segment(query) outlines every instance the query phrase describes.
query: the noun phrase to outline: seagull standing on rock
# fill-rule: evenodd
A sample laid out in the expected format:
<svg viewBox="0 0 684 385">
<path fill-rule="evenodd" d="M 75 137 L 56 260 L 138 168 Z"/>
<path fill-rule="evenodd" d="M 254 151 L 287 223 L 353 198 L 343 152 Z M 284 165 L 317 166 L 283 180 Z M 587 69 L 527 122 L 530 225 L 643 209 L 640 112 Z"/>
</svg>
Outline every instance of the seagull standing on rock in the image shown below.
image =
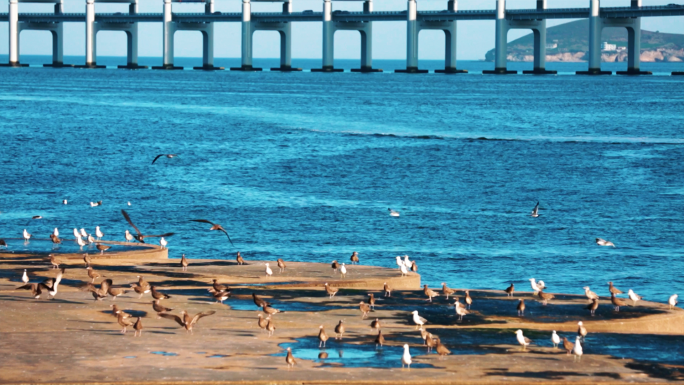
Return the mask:
<svg viewBox="0 0 684 385">
<path fill-rule="evenodd" d="M 595 293 L 591 291 L 590 292 L 590 287 L 587 286 L 582 288 L 585 290 L 585 294 L 589 300 L 599 299 L 599 296 Z"/>
<path fill-rule="evenodd" d="M 675 294 L 671 296 L 670 296 L 668 301 L 669 307 L 670 310 L 677 305 L 678 302 L 677 301 L 678 296 L 679 295 Z"/>
<path fill-rule="evenodd" d="M 633 306 L 636 306 L 636 303 L 644 297 L 638 295 L 631 289 L 628 290 L 628 294 L 629 298 L 633 301 Z"/>
<path fill-rule="evenodd" d="M 555 330 L 553 331 L 552 332 L 551 340 L 555 349 L 556 348 L 557 348 L 560 342 L 560 339 Z"/>
<path fill-rule="evenodd" d="M 55 237 L 59 237 L 59 233 L 58 228 L 54 228 L 53 233 L 53 234 Z"/>
<path fill-rule="evenodd" d="M 532 279 L 529 279 L 532 290 L 533 288 L 534 294 L 535 295 L 537 295 L 539 291 L 543 290 L 538 286 L 538 285 L 535 280 L 535 278 L 530 278 Z"/>
<path fill-rule="evenodd" d="M 165 249 L 168 243 L 163 236 L 162 238 L 161 236 L 160 240 L 160 244 L 163 250 L 164 249 Z"/>
<path fill-rule="evenodd" d="M 347 270 L 344 263 L 342 263 L 339 269 L 341 274 L 341 277 L 344 278 L 345 278 L 347 271 Z"/>
<path fill-rule="evenodd" d="M 405 364 L 410 370 L 410 365 L 412 362 L 411 356 L 409 352 L 409 348 L 408 344 L 403 344 L 404 352 L 401 359 L 402 364 L 402 368 L 403 368 Z"/>
<path fill-rule="evenodd" d="M 99 226 L 96 226 L 96 230 L 95 233 L 98 241 L 101 240 L 101 239 L 104 235 L 101 231 Z"/>
<path fill-rule="evenodd" d="M 27 276 L 27 271 L 25 268 L 21 279 L 21 281 L 25 284 L 27 284 L 29 281 L 28 274 Z M 676 295 L 675 296 L 676 298 Z"/>
<path fill-rule="evenodd" d="M 23 237 L 25 240 L 25 242 L 28 242 L 32 235 L 30 233 L 29 234 L 25 228 L 23 231 Z"/>
<path fill-rule="evenodd" d="M 418 311 L 413 311 L 412 313 L 413 317 L 413 321 L 416 325 L 416 329 L 418 329 L 419 326 L 421 331 L 423 329 L 423 325 L 428 322 L 426 319 L 418 315 Z"/>
<path fill-rule="evenodd" d="M 531 340 L 523 335 L 523 331 L 519 329 L 515 332 L 518 343 L 522 346 L 523 351 L 527 348 L 525 347 L 529 345 L 533 342 Z"/>
<path fill-rule="evenodd" d="M 402 264 L 400 268 L 401 272 L 401 276 L 404 277 L 402 276 L 407 276 L 409 274 L 407 268 Z"/>
<path fill-rule="evenodd" d="M 572 351 L 574 355 L 574 361 L 581 361 L 581 358 L 583 354 L 583 349 L 580 342 L 580 336 L 577 336 L 576 339 L 575 345 L 573 351 Z"/>
<path fill-rule="evenodd" d="M 271 277 L 273 273 L 269 266 L 269 263 L 265 263 L 265 272 L 267 276 L 268 277 L 270 278 Z"/>
</svg>

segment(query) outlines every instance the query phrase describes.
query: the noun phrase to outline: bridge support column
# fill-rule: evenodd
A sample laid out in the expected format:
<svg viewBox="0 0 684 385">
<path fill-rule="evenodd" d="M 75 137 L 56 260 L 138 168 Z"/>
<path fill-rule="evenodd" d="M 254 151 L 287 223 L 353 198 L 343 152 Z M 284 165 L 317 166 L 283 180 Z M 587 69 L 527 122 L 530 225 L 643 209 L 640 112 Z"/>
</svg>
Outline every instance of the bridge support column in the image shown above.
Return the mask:
<svg viewBox="0 0 684 385">
<path fill-rule="evenodd" d="M 26 67 L 29 66 L 20 64 L 19 59 L 20 55 L 19 50 L 19 33 L 18 10 L 18 0 L 9 0 L 9 60 L 8 64 L 4 64 L 1 66 L 18 67 Z"/>
<path fill-rule="evenodd" d="M 171 70 L 181 70 L 184 68 L 174 66 L 174 37 L 176 30 L 176 26 L 172 18 L 172 0 L 164 0 L 163 11 L 163 62 L 162 66 L 153 66 L 152 69 Z"/>
<path fill-rule="evenodd" d="M 292 23 L 285 23 L 284 27 L 278 30 L 280 37 L 280 66 L 271 68 L 271 71 L 293 72 L 303 70 L 300 68 L 292 68 L 291 49 L 291 40 L 292 34 L 291 29 Z M 283 14 L 292 14 L 292 4 L 290 0 L 288 0 L 283 3 Z"/>
<path fill-rule="evenodd" d="M 215 67 L 213 63 L 214 61 L 214 23 L 210 22 L 201 31 L 203 39 L 203 65 L 200 67 L 192 67 L 196 70 L 224 70 L 224 67 Z M 214 0 L 206 0 L 205 7 L 205 14 L 214 14 Z"/>
<path fill-rule="evenodd" d="M 241 35 L 242 39 L 241 44 L 241 67 L 231 67 L 230 70 L 235 71 L 262 71 L 262 69 L 253 67 L 252 39 L 254 30 L 253 23 L 251 20 L 251 5 L 250 0 L 243 0 L 242 7 L 242 30 Z"/>
<path fill-rule="evenodd" d="M 505 17 L 505 0 L 497 0 L 496 15 L 495 49 L 495 70 L 487 70 L 483 71 L 483 74 L 517 74 L 517 71 L 507 71 L 507 35 L 509 28 L 508 23 Z"/>
<path fill-rule="evenodd" d="M 98 66 L 96 63 L 96 40 L 97 28 L 95 24 L 95 0 L 86 0 L 86 18 L 85 22 L 86 32 L 86 61 L 85 65 L 79 65 L 75 68 L 87 68 L 91 69 L 98 68 L 105 68 L 105 66 Z"/>
<path fill-rule="evenodd" d="M 576 74 L 587 75 L 612 75 L 612 71 L 602 71 L 600 67 L 601 61 L 601 37 L 603 26 L 603 21 L 600 17 L 600 0 L 590 0 L 589 28 L 590 28 L 589 34 L 588 71 L 577 71 Z"/>
<path fill-rule="evenodd" d="M 322 68 L 318 69 L 312 69 L 311 72 L 343 72 L 343 69 L 334 69 L 334 40 L 335 26 L 332 20 L 332 4 L 331 0 L 324 0 L 323 5 L 323 13 L 322 60 Z"/>
<path fill-rule="evenodd" d="M 444 73 L 448 74 L 463 73 L 469 72 L 465 70 L 457 70 L 457 21 L 455 20 L 447 23 L 449 24 L 448 28 L 444 30 L 445 34 L 445 70 L 435 70 L 435 73 Z M 457 0 L 449 0 L 447 8 L 448 11 L 455 12 L 458 10 L 458 4 Z"/>
<path fill-rule="evenodd" d="M 75 67 L 72 65 L 65 65 L 63 62 L 63 23 L 57 23 L 56 27 L 50 31 L 53 39 L 52 41 L 53 45 L 52 50 L 53 54 L 52 63 L 42 65 L 45 67 L 61 68 L 62 67 Z M 54 5 L 54 13 L 59 15 L 63 13 L 63 0 Z"/>
<path fill-rule="evenodd" d="M 127 38 L 127 64 L 117 66 L 117 68 L 124 69 L 145 69 L 149 67 L 138 65 L 138 23 L 133 23 L 127 27 L 125 31 Z M 135 0 L 135 2 L 129 4 L 129 14 L 134 15 L 138 13 L 138 2 Z"/>
<path fill-rule="evenodd" d="M 407 5 L 407 62 L 405 70 L 395 70 L 396 73 L 427 73 L 427 70 L 420 70 L 418 67 L 418 32 L 419 34 L 417 18 L 417 5 L 416 0 L 408 0 Z"/>
<path fill-rule="evenodd" d="M 641 30 L 641 18 L 635 18 L 632 27 L 627 27 L 628 35 L 628 71 L 617 71 L 616 74 L 621 75 L 651 75 L 652 72 L 640 70 Z M 631 0 L 631 8 L 637 8 L 641 7 L 641 0 Z"/>
<path fill-rule="evenodd" d="M 361 53 L 360 68 L 350 70 L 353 72 L 369 73 L 378 72 L 383 72 L 383 69 L 374 69 L 372 66 L 372 45 L 373 21 L 363 22 L 359 31 L 361 38 Z M 363 6 L 363 11 L 365 14 L 369 14 L 373 12 L 373 4 L 372 0 L 365 0 Z"/>
<path fill-rule="evenodd" d="M 557 71 L 545 70 L 546 58 L 546 45 L 547 41 L 546 36 L 546 19 L 536 21 L 537 27 L 533 28 L 534 44 L 534 66 L 532 71 L 523 71 L 523 74 L 557 74 Z M 537 0 L 537 10 L 542 10 L 546 9 L 547 1 L 545 0 Z"/>
</svg>

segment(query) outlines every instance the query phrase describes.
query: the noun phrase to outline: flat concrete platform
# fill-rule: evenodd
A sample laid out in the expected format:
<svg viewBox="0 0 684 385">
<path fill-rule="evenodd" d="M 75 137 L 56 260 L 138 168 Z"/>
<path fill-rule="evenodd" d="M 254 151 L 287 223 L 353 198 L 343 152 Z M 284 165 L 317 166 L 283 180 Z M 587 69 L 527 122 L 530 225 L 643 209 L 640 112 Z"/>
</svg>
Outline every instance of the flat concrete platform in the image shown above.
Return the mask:
<svg viewBox="0 0 684 385">
<path fill-rule="evenodd" d="M 271 71 L 290 72 L 301 72 L 302 70 L 302 68 L 297 68 L 286 66 L 283 66 L 279 67 L 273 67 L 269 70 Z"/>
<path fill-rule="evenodd" d="M 674 76 L 683 76 L 684 74 L 684 72 L 672 72 L 671 75 Z"/>
<path fill-rule="evenodd" d="M 241 266 L 230 260 L 191 260 L 187 273 L 182 271 L 178 260 L 151 258 L 129 254 L 129 258 L 93 258 L 93 269 L 113 282 L 115 287 L 127 288 L 139 275 L 172 298 L 161 301 L 174 315 L 185 309 L 192 314 L 213 309 L 216 313 L 200 320 L 190 335 L 172 320 L 158 317 L 152 308 L 150 294 L 139 295 L 131 291 L 117 298 L 98 301 L 77 287 L 91 281 L 81 259 L 58 257 L 65 272 L 56 299 L 33 299 L 29 290 L 16 290 L 24 268 L 33 283 L 56 275 L 44 256 L 2 254 L 0 261 L 0 363 L 0 382 L 5 383 L 305 383 L 511 383 L 570 383 L 675 382 L 684 380 L 684 364 L 673 363 L 636 360 L 638 356 L 671 349 L 684 341 L 684 310 L 669 310 L 666 305 L 646 302 L 614 312 L 604 298 L 594 318 L 586 309 L 586 297 L 560 294 L 545 307 L 529 293 L 516 293 L 512 299 L 499 290 L 469 292 L 473 300 L 472 312 L 459 322 L 454 312 L 453 300 L 440 295 L 429 302 L 420 287 L 420 275 L 412 273 L 403 278 L 398 269 L 348 264 L 346 277 L 333 272 L 329 264 L 291 262 L 281 274 L 275 261 L 253 261 Z M 549 346 L 550 329 L 574 340 L 578 320 L 582 320 L 589 331 L 581 364 L 561 350 Z M 428 320 L 427 330 L 440 337 L 453 354 L 443 357 L 427 352 L 409 314 L 415 309 Z M 260 310 L 252 303 L 251 293 L 257 293 L 282 312 L 271 317 L 277 329 L 271 338 L 256 325 Z M 143 320 L 143 336 L 134 338 L 132 327 L 125 335 L 110 311 L 111 303 Z M 233 288 L 231 298 L 218 305 L 207 291 L 214 279 Z M 375 310 L 364 320 L 358 306 L 372 292 L 377 299 Z M 536 342 L 525 351 L 520 350 L 513 333 L 520 328 Z M 377 348 L 373 342 L 377 332 L 370 329 L 370 320 L 378 318 L 387 345 Z M 400 368 L 401 345 L 408 344 L 414 361 L 410 370 Z M 284 347 L 291 347 L 298 364 L 292 370 L 286 369 Z M 325 348 L 319 348 L 317 335 L 322 324 L 330 337 Z M 342 340 L 335 340 L 334 326 L 342 319 L 347 329 Z M 528 307 L 524 317 L 518 317 L 515 309 L 518 298 L 525 298 Z M 324 289 L 325 282 L 340 290 L 332 299 Z M 386 281 L 394 289 L 390 297 L 385 297 L 381 289 Z M 627 355 L 618 357 L 605 347 L 624 348 Z M 638 344 L 660 344 L 657 349 L 637 349 Z M 264 276 L 266 262 L 273 268 L 273 277 Z M 459 288 L 456 294 L 463 301 L 463 291 Z"/>
<path fill-rule="evenodd" d="M 469 72 L 466 70 L 462 70 L 450 68 L 447 68 L 443 69 L 438 69 L 434 71 L 435 73 L 454 74 L 466 74 Z"/>
</svg>

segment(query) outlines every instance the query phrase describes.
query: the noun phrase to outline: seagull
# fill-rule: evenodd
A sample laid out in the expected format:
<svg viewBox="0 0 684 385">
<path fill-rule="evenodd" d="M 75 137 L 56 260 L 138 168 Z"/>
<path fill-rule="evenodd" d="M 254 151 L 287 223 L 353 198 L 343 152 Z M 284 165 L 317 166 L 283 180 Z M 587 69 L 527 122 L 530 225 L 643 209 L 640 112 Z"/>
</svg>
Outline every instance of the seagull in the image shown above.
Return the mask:
<svg viewBox="0 0 684 385">
<path fill-rule="evenodd" d="M 168 299 L 172 297 L 168 295 L 157 291 L 155 286 L 150 286 L 150 289 L 152 297 L 157 300 Z"/>
<path fill-rule="evenodd" d="M 139 230 L 132 222 L 129 216 L 125 210 L 121 210 L 122 213 L 127 222 L 133 227 L 137 234 L 132 237 L 141 243 L 145 243 L 143 238 L 152 237 L 168 237 L 174 235 L 174 233 L 167 233 L 159 235 L 143 235 Z M 128 241 L 128 236 L 127 239 Z"/>
<path fill-rule="evenodd" d="M 469 310 L 473 301 L 469 294 L 469 292 L 467 289 L 465 292 L 465 297 L 464 301 L 465 301 L 467 305 L 467 309 Z"/>
<path fill-rule="evenodd" d="M 134 337 L 137 336 L 142 336 L 143 325 L 142 324 L 142 318 L 140 317 L 138 317 L 134 325 L 133 324 L 135 332 Z"/>
<path fill-rule="evenodd" d="M 229 235 L 225 229 L 219 224 L 214 223 L 209 221 L 205 219 L 194 219 L 193 222 L 198 222 L 211 224 L 213 226 L 208 230 L 212 231 L 216 230 L 224 232 L 228 238 L 228 239 L 232 246 L 234 246 L 234 245 Z"/>
<path fill-rule="evenodd" d="M 296 362 L 292 354 L 291 349 L 289 346 L 287 349 L 286 362 L 288 366 L 288 370 L 289 369 L 293 368 Z"/>
<path fill-rule="evenodd" d="M 89 244 L 91 244 L 95 243 L 95 238 L 90 234 L 89 233 L 87 239 Z"/>
<path fill-rule="evenodd" d="M 329 286 L 327 282 L 324 285 L 325 289 L 329 296 L 329 298 L 333 298 L 337 293 L 339 290 L 340 289 L 336 289 Z"/>
<path fill-rule="evenodd" d="M 459 315 L 459 321 L 462 321 L 463 316 L 468 314 L 470 313 L 466 308 L 465 309 L 457 299 L 455 302 L 455 310 L 457 315 Z"/>
<path fill-rule="evenodd" d="M 631 289 L 628 290 L 628 294 L 629 298 L 633 301 L 633 306 L 636 306 L 636 303 L 644 297 L 638 295 Z"/>
<path fill-rule="evenodd" d="M 537 280 L 537 285 L 540 290 L 544 290 L 548 287 L 546 287 L 544 281 L 540 280 L 538 282 Z"/>
<path fill-rule="evenodd" d="M 174 309 L 163 307 L 159 302 L 159 300 L 155 299 L 152 303 L 153 308 L 155 312 L 160 313 L 171 311 Z"/>
<path fill-rule="evenodd" d="M 537 202 L 531 214 L 531 216 L 536 218 L 537 217 L 539 216 L 538 212 L 539 208 L 539 202 Z"/>
<path fill-rule="evenodd" d="M 131 242 L 134 240 L 134 236 L 128 231 L 130 230 L 125 230 L 125 236 L 126 242 L 130 243 Z"/>
<path fill-rule="evenodd" d="M 239 251 L 237 252 L 236 261 L 238 265 L 242 265 L 246 263 L 245 262 Z"/>
<path fill-rule="evenodd" d="M 385 340 L 382 334 L 381 330 L 379 330 L 378 334 L 375 340 L 376 348 L 377 350 L 377 346 L 380 345 L 381 348 L 385 342 Z"/>
<path fill-rule="evenodd" d="M 25 268 L 21 279 L 21 281 L 25 284 L 27 284 L 29 281 L 28 274 L 27 276 L 27 271 Z M 676 295 L 675 296 L 676 298 Z"/>
<path fill-rule="evenodd" d="M 516 334 L 518 343 L 522 346 L 522 350 L 524 351 L 526 347 L 532 343 L 532 341 L 528 338 L 523 335 L 523 331 L 519 329 L 515 332 Z"/>
<path fill-rule="evenodd" d="M 390 285 L 386 282 L 384 282 L 383 285 L 384 297 L 390 297 L 391 295 L 391 289 Z"/>
<path fill-rule="evenodd" d="M 610 246 L 614 247 L 616 246 L 612 243 L 614 242 L 607 241 L 603 239 L 599 238 L 596 238 L 596 244 L 600 246 Z"/>
<path fill-rule="evenodd" d="M 278 258 L 277 260 L 277 264 L 279 268 L 279 273 L 281 273 L 286 269 L 286 265 L 283 259 L 282 258 Z"/>
<path fill-rule="evenodd" d="M 208 316 L 212 315 L 216 313 L 215 311 L 205 311 L 197 314 L 191 317 L 186 311 L 180 311 L 181 317 L 175 315 L 164 313 L 159 314 L 161 317 L 174 320 L 181 326 L 185 328 L 187 332 L 192 333 L 193 326 L 202 318 Z"/>
<path fill-rule="evenodd" d="M 187 271 L 187 266 L 188 268 L 189 263 L 186 257 L 185 258 L 185 254 L 182 254 L 182 257 L 180 263 L 181 268 L 182 266 L 182 271 L 185 272 Z"/>
<path fill-rule="evenodd" d="M 341 276 L 343 278 L 345 278 L 347 271 L 346 266 L 345 268 L 345 263 L 342 263 L 339 270 L 340 270 Z"/>
<path fill-rule="evenodd" d="M 597 298 L 593 299 L 591 304 L 590 304 L 586 307 L 589 311 L 590 310 L 592 316 L 594 316 L 599 304 L 599 300 L 600 299 Z"/>
<path fill-rule="evenodd" d="M 267 314 L 272 315 L 279 313 L 283 313 L 286 311 L 282 311 L 278 309 L 272 308 L 274 307 L 269 306 L 265 303 L 262 307 L 262 311 Z"/>
<path fill-rule="evenodd" d="M 442 292 L 446 297 L 447 301 L 449 299 L 449 295 L 453 295 L 456 291 L 456 290 L 449 288 L 446 283 L 442 282 Z"/>
<path fill-rule="evenodd" d="M 53 244 L 53 248 L 59 244 L 61 244 L 61 240 L 56 236 L 54 234 L 50 234 L 50 238 Z"/>
<path fill-rule="evenodd" d="M 103 255 L 104 253 L 104 251 L 106 251 L 112 247 L 110 246 L 105 245 L 98 243 L 96 243 L 96 247 L 99 251 L 100 249 L 100 254 Z M 80 238 L 79 239 L 80 241 Z"/>
<path fill-rule="evenodd" d="M 611 293 L 611 301 L 614 306 L 615 311 L 619 312 L 619 308 L 622 306 L 627 306 L 627 305 L 625 301 L 617 297 L 616 296 L 614 293 Z"/>
<path fill-rule="evenodd" d="M 369 313 L 371 309 L 369 305 L 362 301 L 359 304 L 360 311 L 362 311 L 362 319 L 368 318 L 367 317 L 368 311 Z"/>
<path fill-rule="evenodd" d="M 370 327 L 371 327 L 371 331 L 372 333 L 374 328 L 375 329 L 380 330 L 381 328 L 381 324 L 378 318 L 376 318 L 373 322 L 372 320 Z"/>
<path fill-rule="evenodd" d="M 59 237 L 59 233 L 58 228 L 54 228 L 53 233 L 53 234 L 55 237 Z"/>
<path fill-rule="evenodd" d="M 551 341 L 553 344 L 554 348 L 557 348 L 560 342 L 560 339 L 555 330 L 552 331 Z"/>
<path fill-rule="evenodd" d="M 269 318 L 263 318 L 262 314 L 260 313 L 258 313 L 258 326 L 263 330 L 261 331 L 265 331 L 269 320 Z"/>
<path fill-rule="evenodd" d="M 581 357 L 583 354 L 583 350 L 580 342 L 580 338 L 581 337 L 577 336 L 573 351 L 572 351 L 575 357 L 574 358 L 575 361 L 581 361 Z"/>
<path fill-rule="evenodd" d="M 160 157 L 164 157 L 164 156 L 170 159 L 175 157 L 178 155 L 176 154 L 158 154 L 154 159 L 152 163 L 153 165 Z"/>
<path fill-rule="evenodd" d="M 413 311 L 412 313 L 413 317 L 413 321 L 416 325 L 416 329 L 418 329 L 419 326 L 421 331 L 423 326 L 423 325 L 428 322 L 426 319 L 418 315 L 418 311 Z"/>
<path fill-rule="evenodd" d="M 556 297 L 552 294 L 548 293 L 544 293 L 543 291 L 539 291 L 538 294 L 539 298 L 543 299 L 542 300 L 543 305 L 546 306 L 549 300 L 550 300 Z"/>
<path fill-rule="evenodd" d="M 411 262 L 411 265 L 410 270 L 417 273 L 418 267 L 417 269 L 417 265 L 415 261 L 415 260 Z"/>
<path fill-rule="evenodd" d="M 401 258 L 401 256 L 396 256 L 396 262 L 397 266 L 401 268 L 401 267 L 405 265 L 404 264 Z"/>
<path fill-rule="evenodd" d="M 589 300 L 594 300 L 594 299 L 598 300 L 599 298 L 599 296 L 595 293 L 591 291 L 590 292 L 590 287 L 587 286 L 582 288 L 585 290 L 585 294 Z"/>
<path fill-rule="evenodd" d="M 102 201 L 101 200 L 97 202 L 92 202 L 91 200 L 90 205 L 92 207 L 102 206 L 100 205 L 102 205 Z"/>
<path fill-rule="evenodd" d="M 123 313 L 119 313 L 117 318 L 119 325 L 123 327 L 121 331 L 122 334 L 125 334 L 127 330 L 127 327 L 132 326 L 133 324 Z"/>
<path fill-rule="evenodd" d="M 273 273 L 269 266 L 269 263 L 265 263 L 266 268 L 265 270 L 266 276 L 270 278 L 271 277 Z"/>
<path fill-rule="evenodd" d="M 538 292 L 542 290 L 535 281 L 535 278 L 531 278 L 530 280 L 529 278 L 530 284 L 533 290 L 535 295 L 537 295 Z"/>
<path fill-rule="evenodd" d="M 55 258 L 53 254 L 49 254 L 50 259 L 50 263 L 51 263 L 53 269 L 55 269 L 59 268 L 59 266 L 60 262 Z"/>
<path fill-rule="evenodd" d="M 407 269 L 410 269 L 412 265 L 412 263 L 409 259 L 409 257 L 408 255 L 404 255 L 404 262 L 403 262 Z"/>
<path fill-rule="evenodd" d="M 354 251 L 350 258 L 350 260 L 352 263 L 353 264 L 358 264 L 359 262 L 358 252 Z"/>
<path fill-rule="evenodd" d="M 68 203 L 68 202 L 65 198 L 62 203 L 65 205 L 69 204 Z"/>
<path fill-rule="evenodd" d="M 90 278 L 92 279 L 90 283 L 94 283 L 95 279 L 100 278 L 101 276 L 100 274 L 93 270 L 91 266 L 89 266 L 85 269 L 87 269 L 87 273 Z"/>
<path fill-rule="evenodd" d="M 77 238 L 76 239 L 77 243 L 80 247 L 80 250 L 82 250 L 83 246 L 87 245 L 86 244 L 84 240 L 80 237 L 79 237 Z"/>
<path fill-rule="evenodd" d="M 409 274 L 407 269 L 406 266 L 403 265 L 400 267 L 401 273 L 402 278 L 403 276 L 407 276 Z"/>
<path fill-rule="evenodd" d="M 96 230 L 95 232 L 97 239 L 97 240 L 101 240 L 101 239 L 104 235 L 101 231 L 99 226 L 96 226 Z"/>
<path fill-rule="evenodd" d="M 583 326 L 583 322 L 581 321 L 579 322 L 578 323 L 578 336 L 584 339 L 588 333 L 587 329 Z"/>
<path fill-rule="evenodd" d="M 74 236 L 75 240 L 76 238 L 80 238 L 81 236 L 78 230 L 79 229 L 74 228 L 73 231 Z"/>
<path fill-rule="evenodd" d="M 397 211 L 393 210 L 390 208 L 388 208 L 389 214 L 390 216 L 395 217 L 399 217 L 400 215 L 401 214 Z"/>
<path fill-rule="evenodd" d="M 614 287 L 612 282 L 608 282 L 609 286 L 609 290 L 611 294 L 616 294 L 614 295 L 623 294 L 623 292 L 615 287 Z"/>
<path fill-rule="evenodd" d="M 369 296 L 369 300 L 368 301 L 369 305 L 374 312 L 374 309 L 376 300 L 373 293 L 369 293 L 368 296 Z"/>
<path fill-rule="evenodd" d="M 168 243 L 163 236 L 162 236 L 159 241 L 162 249 L 165 249 Z"/>
<path fill-rule="evenodd" d="M 571 342 L 565 337 L 563 337 L 563 346 L 567 353 L 567 355 L 570 355 L 574 347 L 574 344 Z"/>
<path fill-rule="evenodd" d="M 343 324 L 343 320 L 339 320 L 339 322 L 335 329 L 334 328 L 336 335 L 335 339 L 337 340 L 341 340 L 345 331 L 345 328 Z"/>
<path fill-rule="evenodd" d="M 329 338 L 325 332 L 323 325 L 320 325 L 319 329 L 319 333 L 318 337 L 320 342 L 319 343 L 319 348 L 321 347 L 325 347 L 325 344 L 328 339 Z"/>
<path fill-rule="evenodd" d="M 6 249 L 8 246 L 5 240 L 4 239 L 0 239 L 0 246 L 4 246 Z"/>
<path fill-rule="evenodd" d="M 508 288 L 504 290 L 507 294 L 507 296 L 513 297 L 513 294 L 515 290 L 514 284 L 512 282 Z"/>
<path fill-rule="evenodd" d="M 441 342 L 439 338 L 438 336 L 436 339 L 436 347 L 435 349 L 439 356 L 443 357 L 451 353 L 451 351 L 446 348 Z"/>
<path fill-rule="evenodd" d="M 676 294 L 672 294 L 674 295 L 670 296 L 668 301 L 669 307 L 670 310 L 677 305 L 678 301 L 677 302 L 678 295 Z"/>
<path fill-rule="evenodd" d="M 80 231 L 80 236 L 84 238 L 87 238 L 88 234 L 87 233 L 84 229 L 85 228 L 81 228 Z"/>
<path fill-rule="evenodd" d="M 29 234 L 25 228 L 23 231 L 23 237 L 25 240 L 25 242 L 28 242 L 32 235 L 30 233 Z"/>
<path fill-rule="evenodd" d="M 128 206 L 131 206 L 131 202 L 129 200 L 127 203 Z"/>
<path fill-rule="evenodd" d="M 402 368 L 403 368 L 405 364 L 410 370 L 410 365 L 412 362 L 411 356 L 409 352 L 409 348 L 408 344 L 403 344 L 404 352 L 401 359 L 402 364 Z"/>
<path fill-rule="evenodd" d="M 429 289 L 428 285 L 424 285 L 424 294 L 428 297 L 428 301 L 431 302 L 432 302 L 432 298 L 438 296 L 439 294 L 434 291 L 435 290 Z"/>
<path fill-rule="evenodd" d="M 276 329 L 272 320 L 271 319 L 270 315 L 266 318 L 268 322 L 266 328 L 269 337 L 273 336 L 274 332 Z"/>
<path fill-rule="evenodd" d="M 523 299 L 519 299 L 519 303 L 517 307 L 518 314 L 519 318 L 520 316 L 524 316 L 525 306 L 524 300 Z"/>
</svg>

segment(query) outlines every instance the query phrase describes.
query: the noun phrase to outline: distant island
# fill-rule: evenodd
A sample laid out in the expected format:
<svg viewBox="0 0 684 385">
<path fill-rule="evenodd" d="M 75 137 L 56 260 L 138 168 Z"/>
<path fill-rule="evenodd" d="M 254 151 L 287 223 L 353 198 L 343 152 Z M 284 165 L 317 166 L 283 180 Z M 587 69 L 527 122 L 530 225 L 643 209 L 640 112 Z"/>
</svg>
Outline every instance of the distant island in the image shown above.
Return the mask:
<svg viewBox="0 0 684 385">
<path fill-rule="evenodd" d="M 587 60 L 589 27 L 587 18 L 552 27 L 547 29 L 547 62 L 578 62 Z M 684 62 L 684 35 L 648 31 L 641 29 L 641 53 L 640 57 L 642 62 Z M 604 28 L 602 35 L 602 61 L 611 62 L 622 62 L 627 61 L 627 32 L 625 28 Z M 533 43 L 533 34 L 530 34 L 508 43 L 508 49 L 507 60 L 520 62 L 533 61 L 534 56 Z M 486 53 L 485 61 L 494 61 L 494 48 Z"/>
</svg>

